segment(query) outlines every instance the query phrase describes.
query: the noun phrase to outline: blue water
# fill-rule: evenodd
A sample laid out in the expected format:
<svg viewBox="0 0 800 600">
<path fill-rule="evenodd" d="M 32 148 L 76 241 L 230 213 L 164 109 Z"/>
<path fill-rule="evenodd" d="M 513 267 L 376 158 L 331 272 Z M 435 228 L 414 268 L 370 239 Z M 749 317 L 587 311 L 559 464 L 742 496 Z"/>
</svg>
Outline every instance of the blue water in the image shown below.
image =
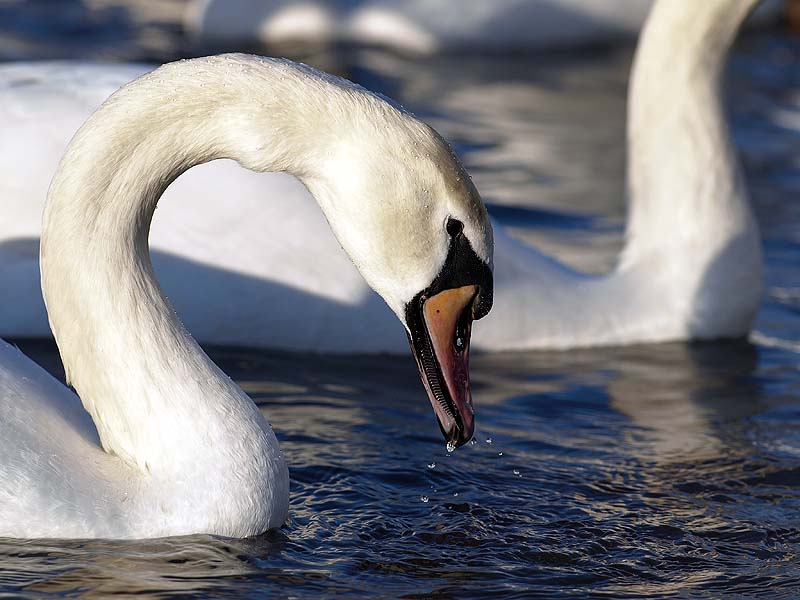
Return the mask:
<svg viewBox="0 0 800 600">
<path fill-rule="evenodd" d="M 556 597 L 797 597 L 800 593 L 800 150 L 800 42 L 776 31 L 749 34 L 736 46 L 727 85 L 734 129 L 765 243 L 767 294 L 751 341 L 475 356 L 472 371 L 479 432 L 474 443 L 448 455 L 410 357 L 328 357 L 214 348 L 210 354 L 259 404 L 272 422 L 289 463 L 292 482 L 291 520 L 282 530 L 242 541 L 200 536 L 141 542 L 0 540 L 0 593 L 33 597 L 126 594 L 187 597 L 551 598 Z M 494 215 L 518 234 L 584 269 L 599 271 L 613 263 L 624 223 L 624 100 L 631 48 L 524 56 L 453 56 L 422 60 L 370 50 L 318 50 L 298 55 L 394 97 L 434 124 L 461 152 Z M 146 25 L 164 36 L 152 46 L 124 11 L 92 11 L 94 21 L 75 38 L 76 3 L 9 4 L 0 8 L 0 57 L 102 56 L 161 60 L 204 51 L 184 41 L 169 25 Z M 52 343 L 22 342 L 23 350 L 58 374 L 60 368 Z M 57 6 L 73 6 L 73 12 L 59 17 Z"/>
</svg>

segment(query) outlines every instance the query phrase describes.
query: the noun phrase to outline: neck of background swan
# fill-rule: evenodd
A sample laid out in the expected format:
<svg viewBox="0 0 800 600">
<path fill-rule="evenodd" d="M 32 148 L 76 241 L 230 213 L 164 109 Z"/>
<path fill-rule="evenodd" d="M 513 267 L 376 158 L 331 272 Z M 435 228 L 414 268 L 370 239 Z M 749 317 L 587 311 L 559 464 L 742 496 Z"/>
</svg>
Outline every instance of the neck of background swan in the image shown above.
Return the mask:
<svg viewBox="0 0 800 600">
<path fill-rule="evenodd" d="M 659 0 L 654 6 L 643 30 L 635 58 L 629 90 L 628 119 L 628 178 L 629 210 L 626 245 L 620 265 L 624 270 L 663 252 L 665 245 L 677 254 L 677 263 L 681 262 L 680 252 L 685 250 L 696 264 L 713 261 L 733 240 L 758 239 L 740 169 L 725 120 L 720 91 L 726 58 L 738 30 L 758 0 Z"/>
<path fill-rule="evenodd" d="M 148 229 L 160 195 L 175 178 L 192 166 L 218 158 L 232 158 L 255 170 L 287 171 L 302 177 L 311 173 L 302 159 L 310 154 L 306 140 L 313 136 L 301 126 L 292 107 L 298 102 L 308 109 L 313 99 L 312 86 L 285 81 L 293 72 L 285 63 L 275 62 L 271 76 L 262 68 L 252 77 L 247 63 L 228 56 L 167 65 L 120 90 L 91 117 L 74 138 L 51 185 L 45 212 L 41 249 L 42 288 L 50 320 L 68 378 L 92 416 L 105 449 L 149 472 L 188 473 L 200 468 L 205 453 L 227 447 L 242 462 L 250 453 L 262 457 L 264 444 L 275 444 L 270 428 L 250 399 L 213 364 L 185 329 L 156 282 L 148 250 Z"/>
</svg>

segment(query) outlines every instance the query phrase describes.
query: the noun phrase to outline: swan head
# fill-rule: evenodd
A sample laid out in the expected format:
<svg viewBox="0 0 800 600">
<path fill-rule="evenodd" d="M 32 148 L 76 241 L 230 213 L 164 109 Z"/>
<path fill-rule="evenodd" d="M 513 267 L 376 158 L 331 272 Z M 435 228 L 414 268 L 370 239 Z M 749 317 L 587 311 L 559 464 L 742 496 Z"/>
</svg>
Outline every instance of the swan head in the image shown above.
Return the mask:
<svg viewBox="0 0 800 600">
<path fill-rule="evenodd" d="M 487 212 L 473 183 L 448 144 L 430 127 L 382 99 L 370 96 L 366 101 L 368 119 L 352 121 L 338 130 L 324 152 L 324 177 L 306 177 L 304 181 L 320 203 L 337 238 L 372 288 L 381 295 L 405 326 L 413 354 L 443 434 L 450 445 L 460 446 L 473 438 L 474 418 L 468 371 L 469 345 L 472 321 L 488 314 L 493 298 L 492 257 L 492 231 Z"/>
<path fill-rule="evenodd" d="M 492 305 L 493 279 L 490 264 L 476 253 L 464 231 L 464 222 L 449 216 L 445 228 L 449 236 L 447 255 L 434 280 L 404 305 L 404 320 L 411 348 L 443 434 L 449 445 L 457 447 L 472 439 L 474 431 L 474 414 L 471 396 L 468 363 L 472 321 L 487 315 Z"/>
<path fill-rule="evenodd" d="M 290 62 L 260 59 L 267 68 L 269 86 L 248 95 L 245 107 L 235 101 L 225 105 L 233 108 L 223 136 L 235 136 L 238 161 L 256 171 L 282 170 L 292 173 L 308 188 L 322 209 L 338 241 L 369 284 L 383 298 L 405 326 L 419 370 L 445 438 L 454 446 L 462 445 L 473 437 L 474 420 L 468 372 L 469 343 L 472 320 L 487 315 L 492 303 L 492 231 L 487 212 L 473 183 L 449 145 L 430 127 L 395 104 L 348 81 Z M 219 60 L 252 63 L 253 59 L 230 56 Z M 225 75 L 237 77 L 238 69 L 228 68 Z M 251 118 L 241 119 L 238 112 L 250 112 Z"/>
</svg>

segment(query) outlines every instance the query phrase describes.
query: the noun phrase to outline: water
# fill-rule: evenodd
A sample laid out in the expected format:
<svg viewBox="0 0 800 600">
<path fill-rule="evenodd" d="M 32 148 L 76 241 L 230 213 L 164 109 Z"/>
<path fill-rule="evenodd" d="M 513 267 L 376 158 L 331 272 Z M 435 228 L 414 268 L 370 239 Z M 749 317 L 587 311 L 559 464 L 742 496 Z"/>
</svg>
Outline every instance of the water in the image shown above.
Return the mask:
<svg viewBox="0 0 800 600">
<path fill-rule="evenodd" d="M 446 598 L 661 597 L 796 597 L 800 591 L 800 270 L 800 98 L 800 42 L 774 32 L 749 35 L 737 45 L 727 86 L 734 126 L 765 244 L 767 295 L 751 341 L 474 356 L 472 370 L 478 429 L 474 442 L 451 453 L 444 446 L 411 357 L 326 357 L 212 348 L 212 357 L 243 386 L 269 417 L 283 446 L 292 478 L 291 520 L 282 530 L 242 541 L 200 536 L 141 542 L 0 540 L 0 593 L 24 596 L 138 594 L 154 596 Z M 303 54 L 307 59 L 395 97 L 434 124 L 460 151 L 493 213 L 516 233 L 582 268 L 598 272 L 614 262 L 624 221 L 624 94 L 631 49 L 610 49 L 534 56 L 446 57 L 424 60 L 353 49 Z M 146 23 L 118 10 L 95 11 L 95 25 L 110 25 L 104 32 L 89 30 L 76 42 L 69 22 L 10 1 L 1 7 L 17 34 L 1 35 L 0 56 L 96 56 L 169 59 L 181 53 L 202 53 L 179 39 L 174 26 Z M 59 367 L 53 346 L 29 341 L 22 348 L 56 373 Z"/>
</svg>

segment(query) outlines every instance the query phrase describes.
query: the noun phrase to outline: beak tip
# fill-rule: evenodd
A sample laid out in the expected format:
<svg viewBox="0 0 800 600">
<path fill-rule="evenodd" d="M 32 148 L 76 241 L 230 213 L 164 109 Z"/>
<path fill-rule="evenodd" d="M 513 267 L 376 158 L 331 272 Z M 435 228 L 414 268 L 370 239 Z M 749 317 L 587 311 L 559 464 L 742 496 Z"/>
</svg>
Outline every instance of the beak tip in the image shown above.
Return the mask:
<svg viewBox="0 0 800 600">
<path fill-rule="evenodd" d="M 463 446 L 473 438 L 474 434 L 474 418 L 470 418 L 463 421 L 461 427 L 454 422 L 447 431 L 442 431 L 447 444 L 454 449 Z"/>
</svg>

